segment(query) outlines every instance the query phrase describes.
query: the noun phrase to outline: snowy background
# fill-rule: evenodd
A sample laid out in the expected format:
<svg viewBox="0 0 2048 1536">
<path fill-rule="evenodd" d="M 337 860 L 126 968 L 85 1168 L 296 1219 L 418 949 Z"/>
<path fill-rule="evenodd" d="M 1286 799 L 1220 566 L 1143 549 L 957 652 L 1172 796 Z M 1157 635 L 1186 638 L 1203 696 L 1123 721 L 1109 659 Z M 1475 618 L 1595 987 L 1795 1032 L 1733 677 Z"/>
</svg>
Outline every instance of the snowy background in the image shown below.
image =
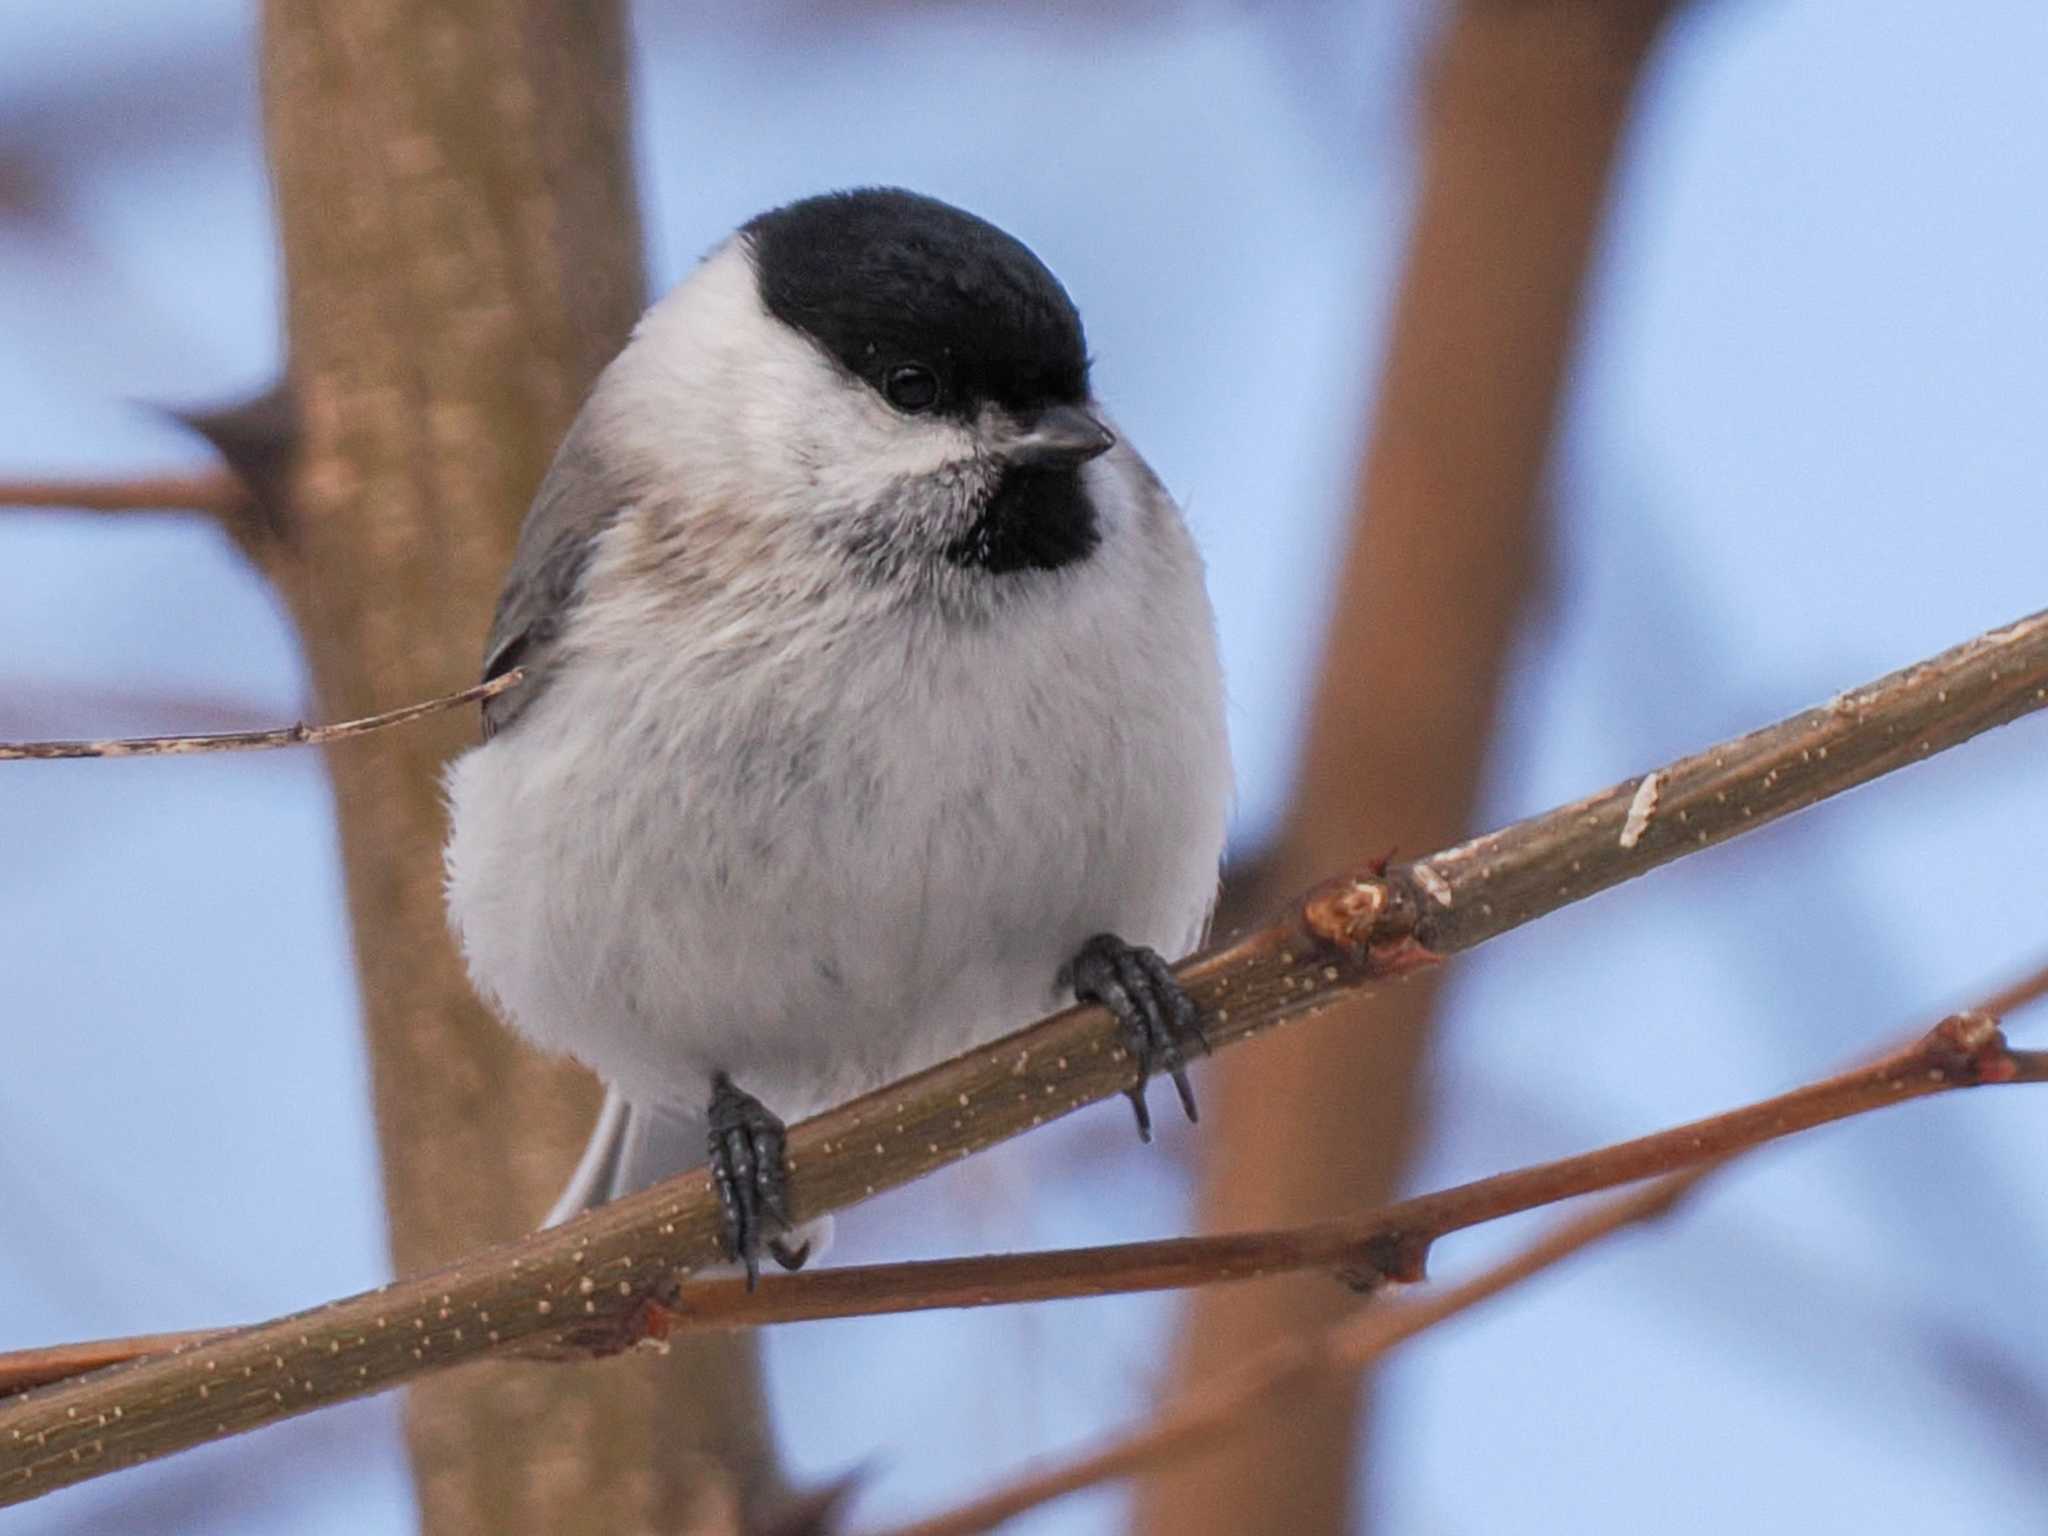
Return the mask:
<svg viewBox="0 0 2048 1536">
<path fill-rule="evenodd" d="M 2048 11 L 2035 0 L 1718 1 L 1673 30 L 1652 75 L 1619 194 L 1559 465 L 1555 582 L 1522 645 L 1484 820 L 1529 812 L 1786 713 L 2048 602 Z M 1414 4 L 1138 5 L 1069 25 L 981 7 L 733 8 L 647 0 L 637 9 L 640 154 L 658 284 L 759 208 L 835 184 L 900 181 L 974 207 L 1034 245 L 1083 305 L 1104 396 L 1191 510 L 1222 619 L 1248 844 L 1283 804 L 1323 592 L 1307 586 L 1341 525 L 1411 190 L 1408 108 L 1427 18 Z M 1747 1161 L 1666 1228 L 1625 1239 L 1409 1348 L 1391 1368 L 1375 1433 L 1377 1530 L 2037 1532 L 2048 1524 L 2045 1104 L 2031 1091 L 1946 1101 L 1847 1126 Z M 12 765 L 0 779 L 0 1347 L 254 1319 L 376 1283 L 388 1270 L 328 795 L 313 757 Z M 1454 971 L 1421 1186 L 1576 1149 L 1791 1085 L 2030 966 L 2048 949 L 2048 726 L 2034 720 L 1492 946 Z M 125 401 L 212 402 L 264 386 L 280 363 L 278 275 L 258 136 L 253 5 L 236 0 L 0 2 L 0 471 L 85 473 L 194 464 L 194 445 Z M 784 1329 L 769 1347 L 798 1472 L 874 1467 L 864 1518 L 910 1514 L 1139 1413 L 1159 1375 L 1173 1304 L 1150 1299 Z M 306 678 L 277 604 L 216 534 L 196 519 L 0 514 L 0 737 L 231 728 L 297 718 Z M 415 1525 L 393 1398 L 348 1406 L 0 1514 L 0 1533 L 409 1533 Z M 1089 1241 L 1182 1230 L 1188 1190 L 1173 1158 L 1138 1153 L 1112 1104 L 841 1223 L 840 1258 Z M 1117 1529 L 1115 1491 L 1067 1502 L 1017 1527 L 1041 1536 Z M 1517 1237 L 1509 1228 L 1444 1245 L 1449 1274 Z"/>
</svg>

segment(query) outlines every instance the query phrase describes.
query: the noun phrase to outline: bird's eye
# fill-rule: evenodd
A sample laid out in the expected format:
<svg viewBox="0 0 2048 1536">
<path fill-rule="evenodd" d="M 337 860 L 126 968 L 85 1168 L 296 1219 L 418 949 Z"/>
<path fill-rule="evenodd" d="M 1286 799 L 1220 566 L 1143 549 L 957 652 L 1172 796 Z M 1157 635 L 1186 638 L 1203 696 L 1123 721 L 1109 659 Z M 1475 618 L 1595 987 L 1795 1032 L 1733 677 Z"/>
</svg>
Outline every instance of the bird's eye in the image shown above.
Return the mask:
<svg viewBox="0 0 2048 1536">
<path fill-rule="evenodd" d="M 900 411 L 913 414 L 928 410 L 937 403 L 941 387 L 936 373 L 926 365 L 913 363 L 900 365 L 889 370 L 884 381 L 884 393 L 890 404 Z"/>
</svg>

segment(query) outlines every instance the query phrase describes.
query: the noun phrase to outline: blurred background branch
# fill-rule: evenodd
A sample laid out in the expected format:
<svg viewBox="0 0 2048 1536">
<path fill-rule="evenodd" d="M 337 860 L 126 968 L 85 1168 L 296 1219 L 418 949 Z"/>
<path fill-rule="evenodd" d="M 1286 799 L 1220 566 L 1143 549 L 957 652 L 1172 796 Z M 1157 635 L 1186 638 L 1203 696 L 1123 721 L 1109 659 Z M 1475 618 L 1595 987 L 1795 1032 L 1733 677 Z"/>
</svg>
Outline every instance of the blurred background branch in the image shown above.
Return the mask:
<svg viewBox="0 0 2048 1536">
<path fill-rule="evenodd" d="M 1559 1222 L 1543 1235 L 1467 1280 L 1399 1299 L 1382 1296 L 1346 1312 L 1315 1336 L 1285 1334 L 1169 1400 L 1150 1421 L 1096 1449 L 1023 1474 L 994 1491 L 931 1518 L 891 1529 L 886 1536 L 975 1536 L 1050 1502 L 1100 1483 L 1209 1455 L 1254 1431 L 1284 1433 L 1317 1401 L 1319 1385 L 1356 1376 L 1400 1344 L 1553 1268 L 1586 1248 L 1641 1222 L 1661 1218 L 1703 1181 L 1762 1140 L 1729 1143 L 1730 1115 L 1696 1128 L 1716 1146 L 1697 1145 L 1683 1159 L 1688 1168 Z M 1902 1101 L 1894 1088 L 1925 1083 L 1927 1091 L 2044 1076 L 2048 1055 L 2038 1051 L 2010 1056 L 1992 1023 L 2048 994 L 2048 970 L 2041 970 L 1942 1024 L 1922 1040 L 1837 1080 L 1859 1083 L 1850 1096 L 1861 1112 Z M 1805 1089 L 1758 1106 L 1745 1118 L 1752 1129 L 1762 1130 L 1787 1103 L 1811 1095 Z M 2025 1396 L 2025 1386 L 2008 1382 L 2007 1394 Z M 1618 1147 L 1591 1156 L 1611 1160 Z M 1795 1129 L 1781 1122 L 1777 1134 Z"/>
<path fill-rule="evenodd" d="M 2048 611 L 1995 630 L 1805 712 L 1609 789 L 1405 865 L 1371 868 L 1315 886 L 1265 928 L 1177 967 L 1212 1050 L 1327 1008 L 1334 999 L 1472 947 L 1616 884 L 1731 839 L 2048 706 Z M 724 1217 L 708 1171 L 700 1168 L 516 1242 L 478 1249 L 379 1289 L 213 1338 L 197 1351 L 150 1358 L 0 1409 L 0 1501 L 16 1501 L 312 1410 L 474 1362 L 559 1344 L 607 1354 L 659 1331 L 681 1279 L 726 1257 Z M 1123 1037 L 1105 1009 L 1079 1006 L 806 1121 L 789 1131 L 787 1211 L 799 1223 L 897 1188 L 1135 1084 Z M 1610 1180 L 1664 1172 L 1669 1149 L 1717 1154 L 1740 1144 L 1741 1112 L 1713 1135 L 1693 1126 L 1548 1169 L 1498 1176 L 1410 1204 L 1391 1230 L 1313 1250 L 1310 1260 L 1414 1277 L 1435 1232 L 1503 1213 L 1502 1190 L 1550 1201 L 1603 1186 L 1590 1170 L 1610 1164 Z M 1951 1085 L 2042 1076 L 2042 1059 L 2006 1058 L 1994 1029 L 1976 1042 L 1929 1037 L 1926 1059 L 1886 1063 L 1880 1078 L 1836 1080 L 1793 1096 L 1790 1107 L 1747 1112 L 1763 1131 Z M 211 1403 L 214 1387 L 261 1368 L 294 1389 L 242 1390 L 229 1405 Z M 730 1495 L 715 1506 L 729 1520 L 742 1501 Z M 697 1487 L 716 1487 L 713 1464 L 698 1474 Z"/>
<path fill-rule="evenodd" d="M 1423 89 L 1420 188 L 1374 422 L 1368 437 L 1294 796 L 1276 847 L 1258 864 L 1256 888 L 1232 892 L 1229 914 L 1254 910 L 1327 868 L 1389 849 L 1443 846 L 1469 829 L 1510 650 L 1544 567 L 1543 483 L 1611 176 L 1643 63 L 1673 6 L 1660 0 L 1471 0 L 1451 8 Z M 1423 1124 L 1423 1061 L 1438 983 L 1428 979 L 1357 1003 L 1219 1069 L 1197 1155 L 1203 1172 L 1198 1219 L 1208 1231 L 1301 1223 L 1392 1197 Z M 1304 1384 L 1310 1403 L 1279 1431 L 1239 1437 L 1207 1459 L 1179 1463 L 1141 1486 L 1137 1529 L 1147 1536 L 1236 1536 L 1256 1528 L 1332 1536 L 1365 1528 L 1359 1457 L 1367 1382 L 1349 1373 Z M 1309 1336 L 1340 1314 L 1344 1300 L 1310 1281 L 1282 1279 L 1194 1296 L 1182 1325 L 1173 1382 L 1186 1391 L 1284 1335 Z"/>
<path fill-rule="evenodd" d="M 98 512 L 167 511 L 226 514 L 246 504 L 249 493 L 240 480 L 224 467 L 114 479 L 62 479 L 0 478 L 0 505 L 67 509 Z"/>
<path fill-rule="evenodd" d="M 291 538 L 284 501 L 299 446 L 299 425 L 289 391 L 279 383 L 246 400 L 209 410 L 163 410 L 156 412 L 207 440 L 220 461 L 191 471 L 115 477 L 9 478 L 0 481 L 0 506 L 39 507 L 106 513 L 150 511 L 196 513 L 209 518 L 259 567 Z"/>
<path fill-rule="evenodd" d="M 1542 1273 L 1597 1242 L 1632 1225 L 1664 1215 L 1701 1175 L 1677 1175 L 1580 1216 L 1566 1219 L 1536 1243 L 1469 1280 L 1420 1297 L 1355 1309 L 1310 1338 L 1282 1334 L 1214 1379 L 1190 1386 L 1165 1403 L 1150 1422 L 1068 1462 L 1026 1472 L 1012 1483 L 960 1507 L 888 1531 L 885 1536 L 975 1536 L 1057 1500 L 1110 1480 L 1153 1472 L 1219 1452 L 1254 1430 L 1270 1434 L 1275 1419 L 1292 1418 L 1289 1410 L 1298 1400 L 1314 1401 L 1329 1383 L 1346 1381 L 1416 1335 Z"/>
<path fill-rule="evenodd" d="M 1435 1241 L 1445 1235 L 1587 1194 L 1714 1163 L 1787 1135 L 1960 1087 L 2043 1080 L 2048 1055 L 2010 1052 L 1996 1026 L 2005 1013 L 2048 995 L 2048 968 L 1995 997 L 2000 1013 L 1983 1006 L 1947 1019 L 1920 1041 L 1829 1080 L 1666 1131 L 1399 1202 L 1316 1227 L 969 1258 L 821 1269 L 767 1277 L 757 1288 L 738 1277 L 696 1279 L 663 1302 L 634 1307 L 623 1336 L 614 1313 L 580 1349 L 603 1355 L 648 1340 L 790 1322 L 1056 1300 L 1210 1284 L 1309 1270 L 1335 1273 L 1355 1291 L 1422 1279 Z M 227 1338 L 220 1330 L 101 1341 L 0 1354 L 0 1397 L 146 1356 L 186 1352 Z M 556 1344 L 533 1352 L 535 1359 L 575 1359 L 580 1330 L 571 1326 Z M 1493 1295 L 1529 1267 L 1496 1270 L 1482 1294 Z"/>
<path fill-rule="evenodd" d="M 350 716 L 433 695 L 478 665 L 483 632 L 525 508 L 586 387 L 622 342 L 645 300 L 642 241 L 631 168 L 624 17 L 612 0 L 407 0 L 370 9 L 336 0 L 269 0 L 262 11 L 265 106 L 288 303 L 289 385 L 301 424 L 282 533 L 263 558 L 294 614 L 322 704 Z M 492 1019 L 471 993 L 441 919 L 439 766 L 476 728 L 449 716 L 332 763 L 396 1264 L 413 1273 L 530 1229 L 567 1175 L 595 1110 L 594 1086 L 579 1068 L 539 1058 Z M 752 1339 L 703 1341 L 610 1373 L 472 1371 L 425 1384 L 408 1398 L 407 1424 L 425 1534 L 597 1531 L 721 1532 L 782 1494 Z"/>
<path fill-rule="evenodd" d="M 1429 398 L 1452 486 L 1507 413 L 1532 423 L 1515 315 L 1556 309 L 1556 145 L 1613 188 L 1570 344 L 1563 435 L 1543 421 L 1546 495 L 1497 704 L 1391 698 L 1490 718 L 1475 822 L 1496 826 L 2040 606 L 2048 448 L 2035 403 L 2048 352 L 2038 188 L 2048 177 L 2048 19 L 2028 0 L 1896 12 L 1879 28 L 1817 0 L 1692 6 L 1599 84 L 1581 78 L 1608 24 L 1653 26 L 1660 5 L 1395 3 L 1116 7 L 1110 23 L 1027 7 L 645 1 L 630 8 L 636 170 L 657 286 L 762 207 L 829 186 L 901 181 L 989 215 L 1046 254 L 1086 313 L 1102 390 L 1190 512 L 1213 575 L 1242 781 L 1234 854 L 1307 855 L 1299 875 L 1437 843 L 1361 796 L 1320 848 L 1301 805 L 1276 849 L 1320 618 L 1360 551 L 1358 440 L 1394 324 L 1412 368 L 1417 210 L 1444 229 L 1445 166 L 1492 183 L 1522 223 L 1466 249 L 1439 240 L 1440 302 L 1470 305 Z M 1358 1441 L 1355 1529 L 1514 1530 L 1563 1509 L 1584 1529 L 1635 1530 L 1648 1506 L 1680 1536 L 1755 1524 L 2037 1532 L 2048 1490 L 2026 1438 L 2048 1396 L 2048 1332 L 2010 1281 L 2048 1263 L 2033 1185 L 2042 1122 L 2030 1097 L 1991 1094 L 1835 1132 L 1562 1286 L 1522 1287 L 1404 1351 Z M 389 1275 L 356 982 L 351 965 L 327 764 L 293 753 L 17 771 L 0 786 L 0 1015 L 23 1020 L 0 1078 L 0 1325 L 6 1346 L 281 1314 Z M 1307 1084 L 1410 1147 L 1405 1187 L 1439 1187 L 1685 1119 L 1859 1045 L 1856 1022 L 1897 1001 L 1944 1012 L 1957 964 L 2018 964 L 2040 941 L 2039 728 L 2028 726 L 1495 945 L 1459 966 L 1417 1061 L 1432 1112 L 1404 1124 L 1333 1052 Z M 238 476 L 307 435 L 282 390 L 284 294 L 258 90 L 259 0 L 81 0 L 0 18 L 0 464 L 109 500 L 229 498 L 228 481 L 138 400 L 240 399 L 258 411 L 183 415 Z M 312 690 L 271 569 L 295 532 L 281 491 L 234 518 L 25 509 L 0 516 L 0 738 L 245 730 L 346 712 Z M 471 366 L 517 396 L 535 383 L 488 317 L 507 283 L 489 248 L 605 245 L 549 235 L 563 195 L 479 205 L 442 195 L 453 182 L 515 190 L 457 125 L 406 121 L 405 82 L 506 73 L 507 93 L 476 110 L 507 156 L 583 110 L 514 59 L 490 15 L 409 5 L 323 8 L 355 66 L 386 76 L 377 131 L 332 135 L 333 175 L 389 191 L 325 204 L 366 258 L 426 263 L 367 292 L 377 335 L 405 305 L 423 344 L 408 373 L 384 372 L 415 483 L 474 452 L 544 457 L 552 412 L 477 408 Z M 766 1345 L 789 1463 L 806 1482 L 861 1464 L 863 1526 L 949 1506 L 1007 1466 L 1123 1433 L 1157 1390 L 1170 1304 L 1136 1297 L 773 1329 Z M 410 1532 L 418 1519 L 395 1397 L 340 1408 L 6 1511 L 8 1536 L 130 1529 L 189 1536 Z M 1085 1113 L 843 1220 L 838 1260 L 1116 1242 L 1188 1230 L 1186 1165 L 1131 1146 L 1126 1115 Z M 1495 86 L 1521 122 L 1465 125 L 1446 151 L 1444 51 L 1477 26 L 1551 37 Z M 493 466 L 471 478 L 507 504 L 430 525 L 500 550 L 527 488 Z M 1045 1536 L 1124 1529 L 1130 1492 L 1086 1492 L 1033 1518 Z M 597 332 L 631 307 L 568 294 L 514 303 L 542 351 L 551 303 Z M 1460 640 L 1495 617 L 1418 603 L 1389 641 Z M 636 1531 L 669 1516 L 643 1481 L 590 1504 Z M 519 1180 L 534 1211 L 552 1177 L 545 1150 L 512 1171 L 461 1169 L 459 1187 Z M 1640 76 L 1618 177 L 1601 143 L 1621 76 Z M 426 612 L 427 645 L 488 597 L 477 581 Z M 510 13 L 567 33 L 578 54 L 590 13 L 567 4 Z M 577 1396 L 558 1420 L 567 1445 L 603 1421 Z M 345 773 L 352 853 L 365 819 L 363 770 Z M 472 675 L 464 639 L 422 693 Z M 1474 1265 L 1502 1257 L 1508 1231 L 1463 1240 Z M 1252 1463 L 1295 1452 L 1275 1415 Z M 534 1133 L 560 1149 L 579 1131 L 568 1109 Z M 492 1188 L 478 1228 L 525 1220 Z M 600 223 L 614 191 L 599 177 L 577 215 Z M 378 682 L 356 709 L 420 698 Z M 1257 908 L 1289 884 L 1238 880 Z M 1405 771 L 1456 778 L 1425 751 Z"/>
</svg>

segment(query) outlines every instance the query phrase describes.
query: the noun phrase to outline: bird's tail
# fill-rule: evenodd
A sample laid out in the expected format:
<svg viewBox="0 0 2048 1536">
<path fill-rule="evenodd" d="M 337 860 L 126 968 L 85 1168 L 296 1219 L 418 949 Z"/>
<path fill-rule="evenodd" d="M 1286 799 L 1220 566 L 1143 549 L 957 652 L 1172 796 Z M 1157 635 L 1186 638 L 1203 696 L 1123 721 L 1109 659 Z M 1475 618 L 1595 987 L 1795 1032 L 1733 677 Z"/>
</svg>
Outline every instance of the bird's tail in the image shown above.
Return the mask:
<svg viewBox="0 0 2048 1536">
<path fill-rule="evenodd" d="M 616 1087 L 608 1085 L 591 1138 L 568 1183 L 542 1224 L 550 1227 L 628 1193 L 633 1193 L 705 1162 L 707 1150 L 704 1120 L 666 1106 L 635 1105 L 626 1100 Z"/>
<path fill-rule="evenodd" d="M 634 1194 L 705 1161 L 705 1121 L 665 1104 L 632 1104 L 608 1082 L 589 1144 L 542 1227 L 556 1227 L 623 1194 Z"/>
<path fill-rule="evenodd" d="M 598 1118 L 588 1143 L 565 1188 L 543 1220 L 543 1227 L 553 1227 L 605 1202 L 609 1199 L 630 1106 L 613 1086 L 607 1085 Z"/>
</svg>

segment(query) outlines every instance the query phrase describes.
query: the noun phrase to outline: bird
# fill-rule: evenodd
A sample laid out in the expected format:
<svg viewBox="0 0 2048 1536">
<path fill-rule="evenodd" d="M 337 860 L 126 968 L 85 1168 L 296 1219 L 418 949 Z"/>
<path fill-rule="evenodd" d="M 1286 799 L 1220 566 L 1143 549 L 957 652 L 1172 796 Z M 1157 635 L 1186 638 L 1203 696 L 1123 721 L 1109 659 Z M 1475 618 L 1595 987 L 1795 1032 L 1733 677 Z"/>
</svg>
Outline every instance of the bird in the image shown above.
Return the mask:
<svg viewBox="0 0 2048 1536">
<path fill-rule="evenodd" d="M 1130 1101 L 1148 1141 L 1147 1078 L 1167 1071 L 1193 1120 L 1186 1064 L 1205 1048 L 1195 1010 L 1166 963 L 1200 945 L 1216 894 L 1233 785 L 1216 630 L 1201 557 L 1175 500 L 1095 398 L 1083 325 L 1068 291 L 1022 241 L 952 204 L 898 188 L 868 187 L 801 198 L 745 222 L 646 312 L 580 407 L 525 518 L 486 642 L 485 680 L 519 669 L 519 684 L 483 703 L 482 738 L 447 770 L 446 909 L 476 990 L 519 1034 L 591 1066 L 607 1086 L 595 1132 L 549 1223 L 708 1162 L 722 1206 L 727 1251 L 754 1285 L 763 1253 L 792 1269 L 820 1250 L 825 1229 L 789 1221 L 785 1126 L 1013 1030 L 1075 999 L 1110 1009 L 1138 1066 Z"/>
</svg>

